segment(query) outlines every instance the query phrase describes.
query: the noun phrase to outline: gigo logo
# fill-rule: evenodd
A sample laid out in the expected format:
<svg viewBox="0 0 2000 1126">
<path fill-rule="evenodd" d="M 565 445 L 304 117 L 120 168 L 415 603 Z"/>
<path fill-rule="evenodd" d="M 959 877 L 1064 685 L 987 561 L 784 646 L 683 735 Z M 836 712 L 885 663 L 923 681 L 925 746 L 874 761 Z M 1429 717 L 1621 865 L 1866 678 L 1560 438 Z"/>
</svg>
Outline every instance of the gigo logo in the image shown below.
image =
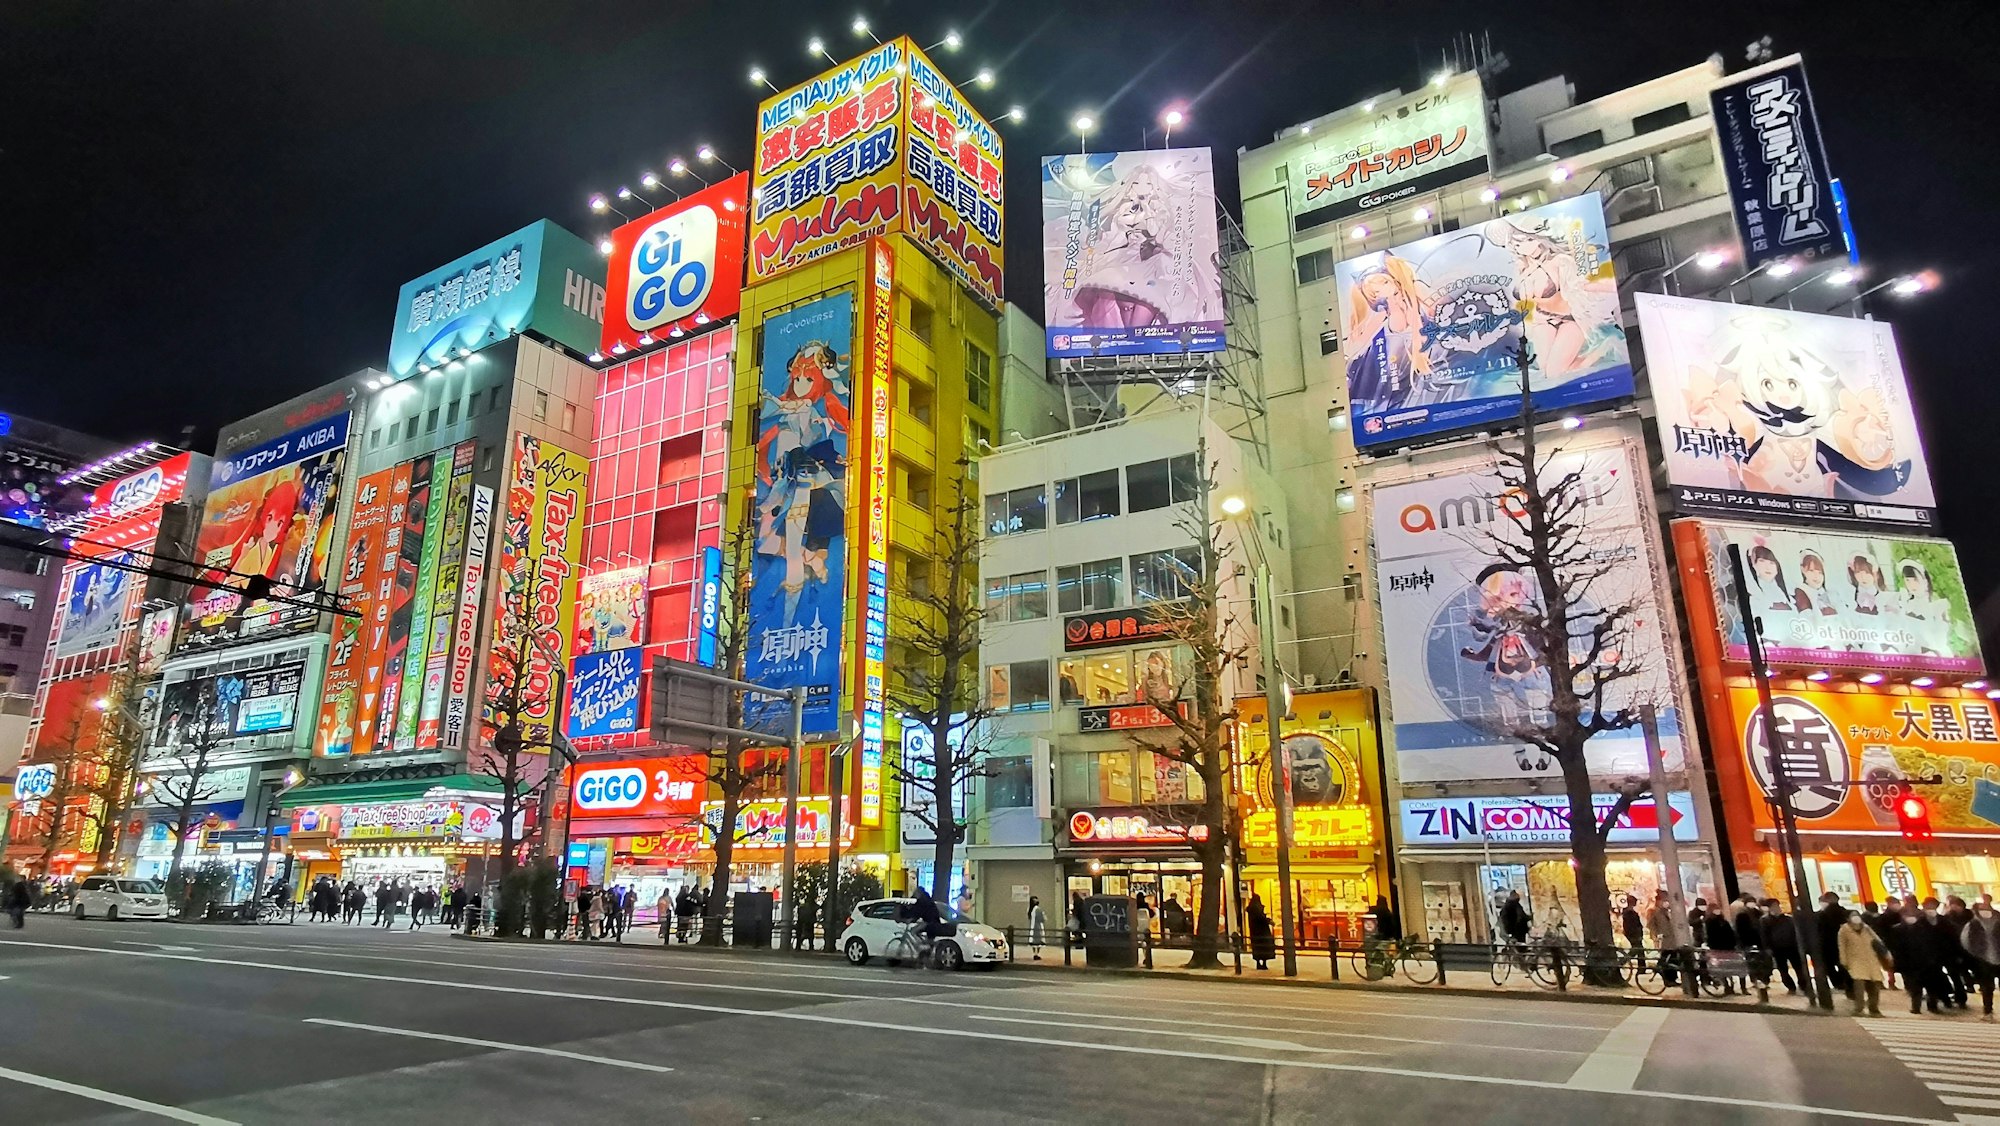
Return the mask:
<svg viewBox="0 0 2000 1126">
<path fill-rule="evenodd" d="M 110 511 L 115 515 L 137 511 L 150 505 L 161 493 L 164 485 L 164 474 L 156 467 L 120 483 L 114 490 L 110 499 Z"/>
<path fill-rule="evenodd" d="M 586 773 L 578 783 L 576 794 L 576 807 L 585 810 L 612 810 L 633 808 L 641 803 L 647 791 L 647 780 L 644 772 L 634 768 L 619 768 Z"/>
<path fill-rule="evenodd" d="M 706 301 L 713 287 L 719 235 L 719 217 L 705 205 L 664 217 L 645 230 L 635 242 L 630 259 L 630 283 L 626 314 L 632 327 L 645 330 L 685 318 L 697 312 Z"/>
</svg>

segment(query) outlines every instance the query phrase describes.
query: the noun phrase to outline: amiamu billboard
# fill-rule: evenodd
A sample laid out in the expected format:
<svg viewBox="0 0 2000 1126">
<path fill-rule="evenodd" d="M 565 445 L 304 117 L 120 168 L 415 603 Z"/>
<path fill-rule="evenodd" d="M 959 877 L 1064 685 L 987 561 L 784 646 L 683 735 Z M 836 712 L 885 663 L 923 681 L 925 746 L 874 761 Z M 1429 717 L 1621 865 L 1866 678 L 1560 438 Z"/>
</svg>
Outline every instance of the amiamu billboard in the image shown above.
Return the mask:
<svg viewBox="0 0 2000 1126">
<path fill-rule="evenodd" d="M 594 247 L 551 221 L 541 220 L 404 284 L 398 296 L 387 369 L 398 378 L 449 360 L 461 350 L 473 351 L 530 329 L 583 355 L 597 349 L 603 320 L 605 263 Z"/>
</svg>

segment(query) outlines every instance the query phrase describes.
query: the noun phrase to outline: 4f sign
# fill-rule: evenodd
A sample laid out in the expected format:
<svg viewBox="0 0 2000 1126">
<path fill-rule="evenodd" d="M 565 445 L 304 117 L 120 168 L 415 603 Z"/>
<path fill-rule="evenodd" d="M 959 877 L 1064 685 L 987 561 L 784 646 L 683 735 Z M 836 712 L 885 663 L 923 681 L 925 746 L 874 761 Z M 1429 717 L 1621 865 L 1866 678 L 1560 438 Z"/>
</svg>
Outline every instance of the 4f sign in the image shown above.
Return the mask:
<svg viewBox="0 0 2000 1126">
<path fill-rule="evenodd" d="M 633 328 L 647 330 L 691 316 L 702 308 L 713 288 L 720 228 L 717 212 L 706 205 L 662 217 L 643 232 L 634 243 L 630 258 L 630 286 L 625 313 Z"/>
</svg>

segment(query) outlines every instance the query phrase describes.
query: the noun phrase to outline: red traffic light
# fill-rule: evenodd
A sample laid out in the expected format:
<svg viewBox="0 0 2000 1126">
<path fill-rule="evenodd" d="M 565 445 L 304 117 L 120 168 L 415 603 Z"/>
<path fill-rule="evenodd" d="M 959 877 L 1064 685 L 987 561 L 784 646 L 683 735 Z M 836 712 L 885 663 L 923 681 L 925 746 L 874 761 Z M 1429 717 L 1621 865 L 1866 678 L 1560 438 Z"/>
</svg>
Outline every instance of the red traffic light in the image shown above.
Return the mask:
<svg viewBox="0 0 2000 1126">
<path fill-rule="evenodd" d="M 1898 800 L 1895 807 L 1900 833 L 1906 841 L 1923 841 L 1932 839 L 1933 833 L 1930 821 L 1930 809 L 1927 801 L 1921 797 L 1913 794 L 1906 794 Z"/>
</svg>

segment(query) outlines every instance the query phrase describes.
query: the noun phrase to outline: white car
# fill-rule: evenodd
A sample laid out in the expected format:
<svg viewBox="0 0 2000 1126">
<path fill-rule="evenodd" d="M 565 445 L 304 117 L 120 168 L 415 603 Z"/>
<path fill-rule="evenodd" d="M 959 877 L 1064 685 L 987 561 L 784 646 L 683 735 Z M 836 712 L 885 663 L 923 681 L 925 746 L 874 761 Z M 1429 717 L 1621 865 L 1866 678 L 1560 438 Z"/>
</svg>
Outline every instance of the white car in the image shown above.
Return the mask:
<svg viewBox="0 0 2000 1126">
<path fill-rule="evenodd" d="M 872 957 L 887 956 L 894 941 L 913 918 L 915 899 L 905 897 L 865 901 L 855 906 L 847 920 L 840 938 L 840 947 L 850 964 L 863 965 Z M 1005 934 L 996 928 L 974 921 L 942 903 L 938 905 L 942 920 L 951 926 L 951 932 L 936 939 L 932 962 L 940 969 L 959 969 L 974 965 L 996 967 L 1007 960 L 1008 950 Z M 896 948 L 897 956 L 905 956 L 899 941 Z"/>
<path fill-rule="evenodd" d="M 79 920 L 97 914 L 109 920 L 141 918 L 165 918 L 169 914 L 164 889 L 160 881 L 106 876 L 93 876 L 84 880 L 77 891 L 74 913 Z"/>
</svg>

